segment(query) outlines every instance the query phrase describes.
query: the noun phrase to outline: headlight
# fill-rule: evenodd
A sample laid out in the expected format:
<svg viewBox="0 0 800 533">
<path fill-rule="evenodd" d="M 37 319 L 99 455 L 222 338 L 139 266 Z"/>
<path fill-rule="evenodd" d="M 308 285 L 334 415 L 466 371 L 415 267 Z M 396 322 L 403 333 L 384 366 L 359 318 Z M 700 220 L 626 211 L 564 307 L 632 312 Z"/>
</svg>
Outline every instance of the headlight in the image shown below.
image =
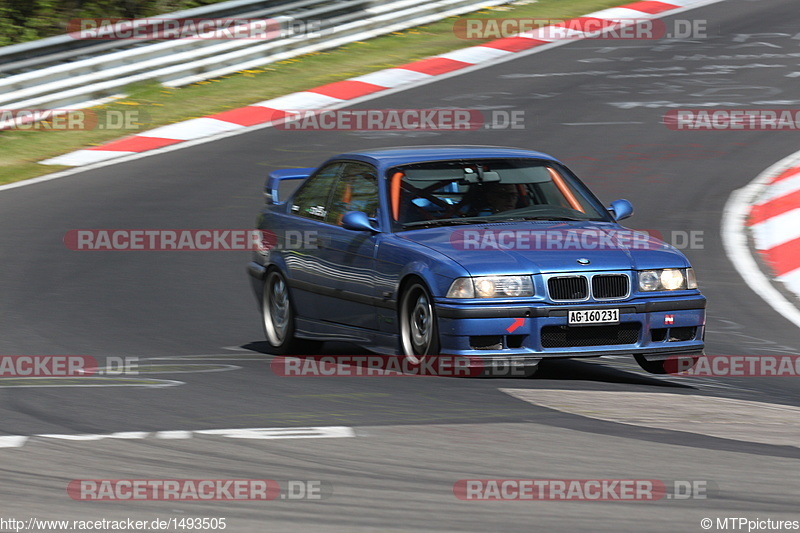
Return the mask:
<svg viewBox="0 0 800 533">
<path fill-rule="evenodd" d="M 639 289 L 646 292 L 655 291 L 666 291 L 692 289 L 696 289 L 697 285 L 693 269 L 689 268 L 687 269 L 664 269 L 640 271 L 638 276 L 639 282 Z"/>
<path fill-rule="evenodd" d="M 475 296 L 474 286 L 471 278 L 457 278 L 451 285 L 446 296 L 448 298 L 474 298 Z"/>
<path fill-rule="evenodd" d="M 663 288 L 667 290 L 676 290 L 684 287 L 685 281 L 684 275 L 681 270 L 673 269 L 666 269 L 661 272 L 660 281 Z"/>
<path fill-rule="evenodd" d="M 689 268 L 686 270 L 687 278 L 687 289 L 696 289 L 698 288 L 695 274 L 693 268 Z"/>
<path fill-rule="evenodd" d="M 471 278 L 457 278 L 451 285 L 446 296 L 450 298 L 492 298 L 533 296 L 534 292 L 531 276 L 484 276 Z"/>
<path fill-rule="evenodd" d="M 640 290 L 645 291 L 653 291 L 658 290 L 659 282 L 659 277 L 657 271 L 643 271 L 639 273 L 639 286 Z"/>
</svg>

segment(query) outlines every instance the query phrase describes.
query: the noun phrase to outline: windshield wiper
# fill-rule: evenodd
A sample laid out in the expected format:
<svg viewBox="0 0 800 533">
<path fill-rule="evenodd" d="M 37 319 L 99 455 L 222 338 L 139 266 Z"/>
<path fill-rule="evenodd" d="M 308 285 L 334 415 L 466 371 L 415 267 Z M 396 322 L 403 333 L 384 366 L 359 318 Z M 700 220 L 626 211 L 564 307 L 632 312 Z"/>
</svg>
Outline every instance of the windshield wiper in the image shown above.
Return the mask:
<svg viewBox="0 0 800 533">
<path fill-rule="evenodd" d="M 564 216 L 552 215 L 539 215 L 537 216 L 513 217 L 502 220 L 532 220 L 555 221 L 598 221 L 600 220 L 588 218 L 580 218 Z"/>
<path fill-rule="evenodd" d="M 409 222 L 403 224 L 403 227 L 416 227 L 425 226 L 448 225 L 466 225 L 482 223 L 489 223 L 492 221 L 485 218 L 451 218 L 449 219 L 439 219 Z"/>
</svg>

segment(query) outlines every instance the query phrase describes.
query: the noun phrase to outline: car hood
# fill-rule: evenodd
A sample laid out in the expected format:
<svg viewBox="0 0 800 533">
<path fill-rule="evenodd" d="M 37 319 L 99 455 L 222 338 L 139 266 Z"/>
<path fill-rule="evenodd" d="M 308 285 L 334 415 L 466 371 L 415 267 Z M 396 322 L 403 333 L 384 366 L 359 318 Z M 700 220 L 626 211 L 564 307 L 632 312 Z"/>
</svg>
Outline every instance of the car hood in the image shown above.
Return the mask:
<svg viewBox="0 0 800 533">
<path fill-rule="evenodd" d="M 680 268 L 690 266 L 683 254 L 648 232 L 633 230 L 611 223 L 579 222 L 539 222 L 524 221 L 490 224 L 479 224 L 436 227 L 402 232 L 397 235 L 435 250 L 462 265 L 472 276 L 483 275 L 618 270 L 640 270 L 658 268 Z"/>
</svg>

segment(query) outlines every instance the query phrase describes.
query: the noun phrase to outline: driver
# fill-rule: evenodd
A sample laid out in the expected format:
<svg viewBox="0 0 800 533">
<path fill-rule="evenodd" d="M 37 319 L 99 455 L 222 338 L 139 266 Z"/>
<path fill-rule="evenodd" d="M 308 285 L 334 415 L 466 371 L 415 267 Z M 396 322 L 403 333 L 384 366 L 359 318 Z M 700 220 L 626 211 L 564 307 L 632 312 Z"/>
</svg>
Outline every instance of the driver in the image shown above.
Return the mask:
<svg viewBox="0 0 800 533">
<path fill-rule="evenodd" d="M 512 210 L 516 208 L 519 197 L 519 193 L 515 184 L 490 183 L 483 184 L 483 190 L 487 204 L 496 213 Z"/>
</svg>

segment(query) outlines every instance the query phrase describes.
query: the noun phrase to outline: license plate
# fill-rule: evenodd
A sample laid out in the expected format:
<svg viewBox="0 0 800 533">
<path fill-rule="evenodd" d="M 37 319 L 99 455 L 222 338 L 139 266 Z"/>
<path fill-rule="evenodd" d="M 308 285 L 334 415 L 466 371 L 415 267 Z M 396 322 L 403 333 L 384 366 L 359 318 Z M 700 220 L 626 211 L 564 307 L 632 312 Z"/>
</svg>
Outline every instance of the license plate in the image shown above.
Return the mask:
<svg viewBox="0 0 800 533">
<path fill-rule="evenodd" d="M 583 325 L 606 324 L 614 324 L 619 323 L 619 309 L 595 309 L 591 310 L 570 310 L 568 320 L 569 325 Z"/>
</svg>

